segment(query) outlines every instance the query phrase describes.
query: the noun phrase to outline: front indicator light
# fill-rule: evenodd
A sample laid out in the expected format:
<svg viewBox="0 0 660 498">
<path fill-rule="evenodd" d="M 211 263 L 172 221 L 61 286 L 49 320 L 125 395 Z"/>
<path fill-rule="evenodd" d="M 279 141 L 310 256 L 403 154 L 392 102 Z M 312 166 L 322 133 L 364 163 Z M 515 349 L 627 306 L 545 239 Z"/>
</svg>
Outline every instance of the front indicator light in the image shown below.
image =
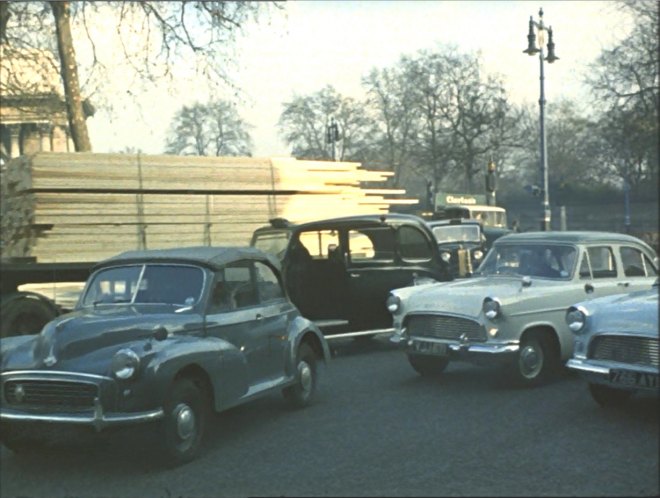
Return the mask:
<svg viewBox="0 0 660 498">
<path fill-rule="evenodd" d="M 488 330 L 488 334 L 491 338 L 495 338 L 498 334 L 499 331 L 498 328 L 491 328 Z"/>
</svg>

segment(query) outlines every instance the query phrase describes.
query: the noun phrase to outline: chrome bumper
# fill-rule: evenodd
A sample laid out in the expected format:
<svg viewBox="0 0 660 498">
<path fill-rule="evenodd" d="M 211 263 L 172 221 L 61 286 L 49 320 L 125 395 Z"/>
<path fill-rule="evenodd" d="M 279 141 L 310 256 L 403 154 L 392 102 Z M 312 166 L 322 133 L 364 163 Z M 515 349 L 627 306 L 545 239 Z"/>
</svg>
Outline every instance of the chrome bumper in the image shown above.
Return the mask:
<svg viewBox="0 0 660 498">
<path fill-rule="evenodd" d="M 88 425 L 92 426 L 96 431 L 100 431 L 104 428 L 110 426 L 156 421 L 164 417 L 164 412 L 162 408 L 155 409 L 150 411 L 130 413 L 104 413 L 98 397 L 95 401 L 93 410 L 84 412 L 69 412 L 41 414 L 12 409 L 5 406 L 0 407 L 0 421 L 40 422 Z"/>
<path fill-rule="evenodd" d="M 507 358 L 518 353 L 520 348 L 519 341 L 480 343 L 461 342 L 425 337 L 411 336 L 413 337 L 404 337 L 400 335 L 390 337 L 391 341 L 411 348 L 413 341 L 422 341 L 446 344 L 450 355 L 459 359 L 463 358 L 468 360 L 482 358 L 494 358 L 498 357 Z"/>
<path fill-rule="evenodd" d="M 573 358 L 567 361 L 566 365 L 569 369 L 577 371 L 583 378 L 589 382 L 623 388 L 639 390 L 657 391 L 657 387 L 638 385 L 623 386 L 610 381 L 610 374 L 612 369 L 617 370 L 626 370 L 642 374 L 648 374 L 658 377 L 658 370 L 652 367 L 624 365 L 617 364 L 609 366 L 596 364 L 589 361 Z"/>
</svg>

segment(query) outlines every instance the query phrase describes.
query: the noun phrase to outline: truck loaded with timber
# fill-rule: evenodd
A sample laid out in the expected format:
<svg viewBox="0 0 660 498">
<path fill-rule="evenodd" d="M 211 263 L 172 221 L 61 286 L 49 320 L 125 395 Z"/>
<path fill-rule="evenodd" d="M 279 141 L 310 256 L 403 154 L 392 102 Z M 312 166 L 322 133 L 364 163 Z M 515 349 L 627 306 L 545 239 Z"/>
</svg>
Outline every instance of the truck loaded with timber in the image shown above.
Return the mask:
<svg viewBox="0 0 660 498">
<path fill-rule="evenodd" d="M 358 163 L 297 160 L 293 158 L 210 157 L 156 155 L 41 152 L 12 159 L 1 168 L 0 335 L 5 336 L 39 332 L 45 323 L 74 306 L 85 280 L 96 263 L 126 250 L 197 246 L 247 246 L 254 230 L 279 217 L 302 222 L 345 215 L 387 213 L 393 204 L 410 204 L 417 201 L 400 198 L 406 191 L 383 188 L 363 188 L 364 181 L 372 185 L 387 181 L 391 173 L 366 170 Z"/>
</svg>

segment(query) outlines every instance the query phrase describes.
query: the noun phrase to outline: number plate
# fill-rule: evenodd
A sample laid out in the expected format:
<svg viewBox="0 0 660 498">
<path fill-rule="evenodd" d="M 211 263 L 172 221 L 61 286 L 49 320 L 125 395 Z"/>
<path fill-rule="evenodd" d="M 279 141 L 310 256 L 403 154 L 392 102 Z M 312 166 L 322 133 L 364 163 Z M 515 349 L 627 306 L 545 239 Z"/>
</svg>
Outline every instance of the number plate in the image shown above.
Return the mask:
<svg viewBox="0 0 660 498">
<path fill-rule="evenodd" d="M 652 388 L 658 388 L 660 384 L 659 381 L 659 376 L 655 374 L 617 369 L 611 369 L 609 375 L 609 381 L 614 384 L 631 387 Z"/>
<path fill-rule="evenodd" d="M 447 355 L 447 344 L 425 341 L 414 341 L 412 345 L 412 349 L 417 353 L 423 354 L 445 356 Z"/>
</svg>

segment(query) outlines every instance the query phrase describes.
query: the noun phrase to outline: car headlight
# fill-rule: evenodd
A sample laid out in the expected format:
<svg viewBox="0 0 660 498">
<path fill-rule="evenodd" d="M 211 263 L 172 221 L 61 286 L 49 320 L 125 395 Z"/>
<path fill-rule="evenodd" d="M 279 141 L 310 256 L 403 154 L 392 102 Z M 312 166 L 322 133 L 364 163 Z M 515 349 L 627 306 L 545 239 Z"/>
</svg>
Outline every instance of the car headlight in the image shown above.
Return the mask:
<svg viewBox="0 0 660 498">
<path fill-rule="evenodd" d="M 394 295 L 389 295 L 386 301 L 386 306 L 389 312 L 393 314 L 394 314 L 400 310 L 401 302 L 400 298 L 398 296 Z"/>
<path fill-rule="evenodd" d="M 476 250 L 473 252 L 473 256 L 475 260 L 481 260 L 483 257 L 483 252 L 480 250 Z"/>
<path fill-rule="evenodd" d="M 486 297 L 483 302 L 482 306 L 482 310 L 484 314 L 488 319 L 492 320 L 500 316 L 501 312 L 501 305 L 500 301 L 496 298 Z"/>
<path fill-rule="evenodd" d="M 568 326 L 571 331 L 577 334 L 584 332 L 585 327 L 587 318 L 587 314 L 585 309 L 581 307 L 570 307 L 567 311 L 565 319 Z"/>
<path fill-rule="evenodd" d="M 441 255 L 441 259 L 446 263 L 448 263 L 450 261 L 451 257 L 451 253 L 447 252 L 442 252 Z"/>
<path fill-rule="evenodd" d="M 114 356 L 112 360 L 112 367 L 111 365 L 112 373 L 119 379 L 125 380 L 134 376 L 138 369 L 140 361 L 138 356 L 132 349 L 120 349 Z"/>
</svg>

